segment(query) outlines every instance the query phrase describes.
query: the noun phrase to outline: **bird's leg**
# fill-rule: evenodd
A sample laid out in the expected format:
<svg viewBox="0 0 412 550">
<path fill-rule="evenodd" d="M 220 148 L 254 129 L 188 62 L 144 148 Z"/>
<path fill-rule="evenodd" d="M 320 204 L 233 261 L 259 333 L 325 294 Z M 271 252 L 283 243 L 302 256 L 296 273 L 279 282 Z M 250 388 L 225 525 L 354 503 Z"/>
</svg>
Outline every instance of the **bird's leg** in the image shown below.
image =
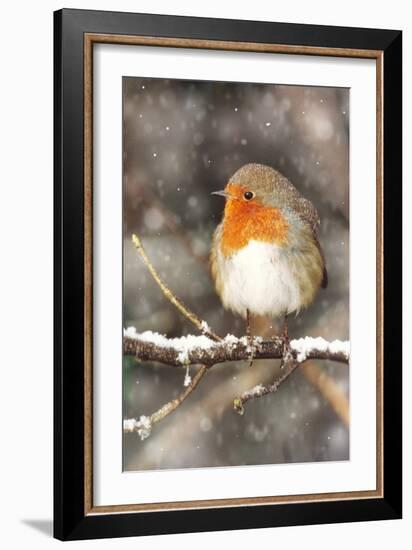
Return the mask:
<svg viewBox="0 0 412 550">
<path fill-rule="evenodd" d="M 289 344 L 289 340 L 288 321 L 288 317 L 286 313 L 284 316 L 283 335 L 284 343 L 288 345 Z"/>
<path fill-rule="evenodd" d="M 249 366 L 253 365 L 254 354 L 253 345 L 253 340 L 251 332 L 250 313 L 249 309 L 246 309 L 246 332 L 247 342 L 249 347 L 251 351 L 250 359 L 250 363 Z"/>
</svg>

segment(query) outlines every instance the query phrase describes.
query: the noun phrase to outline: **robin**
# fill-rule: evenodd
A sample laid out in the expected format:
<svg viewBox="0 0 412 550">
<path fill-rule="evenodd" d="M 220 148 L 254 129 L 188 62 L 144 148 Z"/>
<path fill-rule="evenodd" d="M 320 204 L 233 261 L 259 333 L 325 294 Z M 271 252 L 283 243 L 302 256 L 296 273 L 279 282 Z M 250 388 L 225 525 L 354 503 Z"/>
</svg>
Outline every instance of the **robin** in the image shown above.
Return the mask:
<svg viewBox="0 0 412 550">
<path fill-rule="evenodd" d="M 284 322 L 283 336 L 288 343 L 287 315 L 297 313 L 312 303 L 320 287 L 327 288 L 328 280 L 324 257 L 316 232 L 320 222 L 318 214 L 312 203 L 303 197 L 286 177 L 271 167 L 259 164 L 246 164 L 234 173 L 223 191 L 216 191 L 212 193 L 226 198 L 223 219 L 214 232 L 210 257 L 212 273 L 217 292 L 226 308 L 246 319 L 246 331 L 250 338 L 250 315 L 266 315 L 274 318 L 283 317 Z"/>
</svg>

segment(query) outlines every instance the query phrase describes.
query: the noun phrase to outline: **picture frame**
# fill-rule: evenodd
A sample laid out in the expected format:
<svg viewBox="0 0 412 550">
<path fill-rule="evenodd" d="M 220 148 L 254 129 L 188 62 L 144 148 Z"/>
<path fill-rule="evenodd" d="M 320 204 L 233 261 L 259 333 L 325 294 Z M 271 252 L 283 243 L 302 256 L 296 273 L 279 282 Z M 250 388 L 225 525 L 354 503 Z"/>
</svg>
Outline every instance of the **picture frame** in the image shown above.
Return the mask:
<svg viewBox="0 0 412 550">
<path fill-rule="evenodd" d="M 402 331 L 402 236 L 402 32 L 393 30 L 349 28 L 298 24 L 212 19 L 128 13 L 64 9 L 54 13 L 54 327 L 54 537 L 64 540 L 239 529 L 401 518 L 402 512 Z M 254 52 L 320 58 L 371 59 L 376 65 L 376 263 L 376 471 L 376 487 L 372 490 L 267 496 L 254 498 L 250 495 L 216 499 L 182 500 L 120 505 L 113 502 L 100 507 L 94 504 L 93 433 L 95 422 L 93 403 L 94 308 L 93 279 L 94 260 L 93 251 L 95 208 L 93 204 L 93 48 L 102 43 L 124 46 L 133 45 L 212 52 Z"/>
</svg>

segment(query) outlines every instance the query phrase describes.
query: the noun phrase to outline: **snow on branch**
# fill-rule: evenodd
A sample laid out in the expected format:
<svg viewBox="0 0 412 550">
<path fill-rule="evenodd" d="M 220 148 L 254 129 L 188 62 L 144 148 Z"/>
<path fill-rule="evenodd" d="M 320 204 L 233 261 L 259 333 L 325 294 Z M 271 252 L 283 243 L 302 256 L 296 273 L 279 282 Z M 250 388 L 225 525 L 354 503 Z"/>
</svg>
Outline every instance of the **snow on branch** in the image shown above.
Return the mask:
<svg viewBox="0 0 412 550">
<path fill-rule="evenodd" d="M 124 331 L 123 349 L 124 355 L 132 355 L 141 361 L 155 361 L 175 367 L 193 364 L 203 364 L 210 368 L 215 364 L 232 361 L 250 360 L 251 356 L 255 359 L 282 359 L 284 352 L 284 338 L 278 337 L 268 340 L 264 340 L 260 337 L 249 338 L 245 336 L 239 338 L 229 335 L 217 342 L 204 335 L 197 336 L 191 335 L 170 339 L 160 334 L 149 331 L 138 334 L 133 326 Z M 290 351 L 294 359 L 298 364 L 309 359 L 324 359 L 344 363 L 349 363 L 349 342 L 337 340 L 330 342 L 322 338 L 306 337 L 290 341 Z"/>
</svg>

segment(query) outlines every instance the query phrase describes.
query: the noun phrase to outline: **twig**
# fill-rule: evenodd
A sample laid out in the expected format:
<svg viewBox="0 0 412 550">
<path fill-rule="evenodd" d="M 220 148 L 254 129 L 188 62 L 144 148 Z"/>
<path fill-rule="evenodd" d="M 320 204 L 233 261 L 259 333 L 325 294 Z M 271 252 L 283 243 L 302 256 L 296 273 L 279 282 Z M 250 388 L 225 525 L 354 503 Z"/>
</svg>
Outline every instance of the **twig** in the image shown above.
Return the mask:
<svg viewBox="0 0 412 550">
<path fill-rule="evenodd" d="M 220 341 L 220 337 L 209 328 L 206 322 L 201 320 L 198 316 L 187 308 L 173 293 L 161 279 L 148 257 L 137 234 L 132 234 L 132 240 L 136 248 L 139 252 L 144 262 L 155 281 L 167 299 L 189 320 L 204 334 L 215 341 Z"/>
<path fill-rule="evenodd" d="M 307 363 L 301 371 L 308 380 L 316 387 L 338 415 L 347 428 L 349 425 L 349 407 L 347 398 L 332 379 L 316 365 L 312 363 Z M 244 404 L 251 399 L 262 397 L 270 393 L 275 393 L 279 387 L 294 371 L 301 363 L 292 359 L 276 380 L 272 383 L 268 385 L 258 384 L 251 389 L 244 392 L 238 397 L 234 399 L 233 404 L 234 410 L 243 416 L 244 412 Z"/>
<path fill-rule="evenodd" d="M 176 410 L 198 385 L 201 380 L 208 370 L 205 366 L 201 366 L 201 367 L 185 390 L 177 397 L 164 405 L 149 416 L 141 416 L 139 420 L 135 418 L 125 419 L 123 424 L 125 433 L 137 432 L 142 440 L 146 439 L 151 434 L 152 426 Z"/>
<path fill-rule="evenodd" d="M 175 410 L 193 391 L 207 372 L 207 367 L 203 365 L 193 379 L 183 392 L 175 399 L 167 403 L 149 417 L 145 416 L 141 416 L 139 420 L 135 419 L 126 419 L 124 422 L 124 431 L 135 431 L 139 433 L 142 440 L 149 436 L 153 425 Z M 139 252 L 146 266 L 157 284 L 167 299 L 207 337 L 216 342 L 218 342 L 222 339 L 210 329 L 205 321 L 203 321 L 187 308 L 173 293 L 162 280 L 151 263 L 146 253 L 138 236 L 133 234 L 132 239 L 135 246 Z"/>
<path fill-rule="evenodd" d="M 265 385 L 259 384 L 251 389 L 244 392 L 233 400 L 233 408 L 238 414 L 243 415 L 244 413 L 244 404 L 252 399 L 262 397 L 270 393 L 275 393 L 279 387 L 294 371 L 301 363 L 296 360 L 290 358 L 284 365 L 278 378 L 269 385 Z"/>
</svg>

